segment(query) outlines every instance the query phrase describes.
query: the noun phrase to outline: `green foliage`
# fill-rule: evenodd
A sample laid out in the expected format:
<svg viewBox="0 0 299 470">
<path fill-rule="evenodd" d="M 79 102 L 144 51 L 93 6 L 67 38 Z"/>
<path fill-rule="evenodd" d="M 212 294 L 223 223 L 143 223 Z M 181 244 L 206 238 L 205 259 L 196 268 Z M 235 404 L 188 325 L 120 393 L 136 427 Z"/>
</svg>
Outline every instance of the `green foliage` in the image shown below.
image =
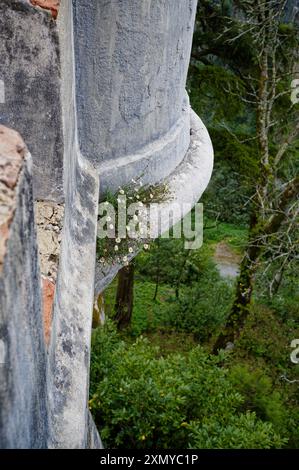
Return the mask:
<svg viewBox="0 0 299 470">
<path fill-rule="evenodd" d="M 245 399 L 243 404 L 244 410 L 250 410 L 255 411 L 258 417 L 272 423 L 276 429 L 282 430 L 283 429 L 286 417 L 286 411 L 280 392 L 274 389 L 272 381 L 270 377 L 266 375 L 264 371 L 258 368 L 250 370 L 248 365 L 239 365 L 232 366 L 229 375 L 230 380 L 235 387 L 237 391 L 239 391 Z"/>
<path fill-rule="evenodd" d="M 183 289 L 179 299 L 177 300 L 173 299 L 164 321 L 165 326 L 169 326 L 176 331 L 183 331 L 189 333 L 193 333 L 196 339 L 202 341 L 207 340 L 224 322 L 231 308 L 233 298 L 234 288 L 225 281 L 220 280 L 219 275 L 215 268 L 211 267 L 201 278 L 199 283 Z"/>
<path fill-rule="evenodd" d="M 284 441 L 274 431 L 270 423 L 266 423 L 256 419 L 255 413 L 247 412 L 239 416 L 231 415 L 224 424 L 220 423 L 216 420 L 206 423 L 200 428 L 192 423 L 191 428 L 193 432 L 191 447 L 198 449 L 260 449 L 279 448 Z"/>
<path fill-rule="evenodd" d="M 273 429 L 271 424 L 262 422 L 249 412 L 245 414 L 239 412 L 243 399 L 228 380 L 225 370 L 217 366 L 217 359 L 208 357 L 199 346 L 185 355 L 173 354 L 166 357 L 161 357 L 157 348 L 151 347 L 145 339 L 141 338 L 131 345 L 126 345 L 123 341 L 115 342 L 116 334 L 109 322 L 108 327 L 96 329 L 93 339 L 93 355 L 91 377 L 91 388 L 93 392 L 90 402 L 90 408 L 101 431 L 106 447 L 135 448 L 133 449 L 207 447 L 245 447 L 252 446 L 262 448 L 279 447 L 285 442 Z M 93 371 L 94 364 L 99 366 Z M 110 352 L 108 356 L 106 343 Z"/>
<path fill-rule="evenodd" d="M 189 77 L 188 86 L 193 107 L 199 114 L 205 118 L 208 124 L 212 122 L 225 120 L 226 121 L 233 117 L 237 116 L 241 117 L 244 112 L 244 106 L 240 105 L 240 100 L 238 94 L 244 94 L 244 85 L 243 81 L 230 71 L 221 66 L 215 65 L 206 65 L 196 62 L 193 66 Z M 209 109 L 209 115 L 207 109 L 204 105 L 208 103 L 213 103 L 213 107 Z M 232 93 L 229 93 L 230 89 Z"/>
</svg>

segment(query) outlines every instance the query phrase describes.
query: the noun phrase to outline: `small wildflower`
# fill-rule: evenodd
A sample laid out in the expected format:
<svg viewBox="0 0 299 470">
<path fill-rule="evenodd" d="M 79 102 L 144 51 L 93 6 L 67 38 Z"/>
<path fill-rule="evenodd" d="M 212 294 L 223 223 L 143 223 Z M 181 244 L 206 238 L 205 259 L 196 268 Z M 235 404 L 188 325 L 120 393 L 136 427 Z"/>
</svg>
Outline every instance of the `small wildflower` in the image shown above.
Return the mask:
<svg viewBox="0 0 299 470">
<path fill-rule="evenodd" d="M 115 251 L 117 252 L 119 249 L 118 245 L 115 245 L 114 248 Z"/>
<path fill-rule="evenodd" d="M 109 216 L 106 218 L 107 222 L 110 222 L 111 221 L 111 217 Z"/>
<path fill-rule="evenodd" d="M 122 195 L 126 194 L 125 193 L 123 189 L 120 189 L 119 193 Z"/>
<path fill-rule="evenodd" d="M 138 204 L 138 206 L 143 207 L 143 203 L 140 201 Z"/>
<path fill-rule="evenodd" d="M 101 264 L 105 263 L 105 259 L 104 258 L 100 258 L 100 262 Z"/>
<path fill-rule="evenodd" d="M 139 199 L 140 199 L 140 197 L 137 193 L 136 198 Z"/>
<path fill-rule="evenodd" d="M 116 240 L 115 240 L 117 244 L 121 243 L 121 239 L 120 238 L 116 238 Z"/>
<path fill-rule="evenodd" d="M 114 225 L 112 224 L 110 224 L 109 227 L 109 229 L 112 229 L 110 230 L 114 229 Z"/>
<path fill-rule="evenodd" d="M 123 259 L 124 262 L 128 262 L 128 257 L 126 256 L 124 256 Z"/>
<path fill-rule="evenodd" d="M 147 250 L 149 249 L 149 245 L 148 244 L 144 244 L 144 249 Z"/>
<path fill-rule="evenodd" d="M 154 195 L 153 197 L 153 194 L 150 194 L 150 199 L 153 199 Z"/>
<path fill-rule="evenodd" d="M 131 230 L 129 225 L 127 226 L 126 227 L 127 231 L 129 232 Z"/>
<path fill-rule="evenodd" d="M 133 248 L 131 247 L 129 247 L 129 253 L 133 253 Z"/>
</svg>

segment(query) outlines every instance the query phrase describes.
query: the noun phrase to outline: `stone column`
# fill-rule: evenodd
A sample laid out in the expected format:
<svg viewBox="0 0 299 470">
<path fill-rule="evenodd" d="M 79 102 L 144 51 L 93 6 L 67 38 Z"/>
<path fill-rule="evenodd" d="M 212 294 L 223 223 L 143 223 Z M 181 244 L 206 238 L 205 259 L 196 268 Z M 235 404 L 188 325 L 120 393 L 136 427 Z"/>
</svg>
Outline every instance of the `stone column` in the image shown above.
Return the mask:
<svg viewBox="0 0 299 470">
<path fill-rule="evenodd" d="M 47 384 L 46 375 L 46 359 L 43 335 L 40 282 L 32 190 L 32 164 L 30 155 L 18 133 L 0 125 L 0 405 L 0 448 L 43 448 L 47 447 L 48 429 Z"/>
</svg>

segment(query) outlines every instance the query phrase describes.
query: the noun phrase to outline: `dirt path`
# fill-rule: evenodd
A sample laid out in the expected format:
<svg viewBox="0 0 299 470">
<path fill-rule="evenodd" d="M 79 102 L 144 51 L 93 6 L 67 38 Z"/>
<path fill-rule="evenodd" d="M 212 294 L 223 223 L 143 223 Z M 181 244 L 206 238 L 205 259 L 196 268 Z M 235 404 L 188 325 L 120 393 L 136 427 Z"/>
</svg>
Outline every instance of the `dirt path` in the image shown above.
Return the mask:
<svg viewBox="0 0 299 470">
<path fill-rule="evenodd" d="M 230 248 L 228 244 L 223 241 L 216 245 L 214 256 L 214 260 L 219 271 L 221 277 L 226 278 L 230 278 L 232 279 L 237 277 L 239 273 L 239 265 L 241 260 L 241 256 L 237 254 Z"/>
</svg>

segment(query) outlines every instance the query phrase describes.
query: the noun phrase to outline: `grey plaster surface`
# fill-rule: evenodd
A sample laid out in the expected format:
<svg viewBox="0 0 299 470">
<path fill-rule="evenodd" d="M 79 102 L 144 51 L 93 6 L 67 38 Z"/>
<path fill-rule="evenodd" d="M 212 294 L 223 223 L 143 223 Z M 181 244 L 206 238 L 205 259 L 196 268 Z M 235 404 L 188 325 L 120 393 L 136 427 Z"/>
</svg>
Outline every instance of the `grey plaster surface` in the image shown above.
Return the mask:
<svg viewBox="0 0 299 470">
<path fill-rule="evenodd" d="M 48 427 L 46 360 L 44 343 L 41 304 L 40 281 L 33 203 L 32 186 L 32 171 L 31 156 L 27 154 L 24 161 L 16 190 L 16 206 L 10 228 L 3 265 L 3 269 L 0 275 L 0 337 L 1 343 L 4 347 L 4 359 L 0 367 L 0 448 L 43 448 L 47 447 Z"/>
<path fill-rule="evenodd" d="M 46 199 L 61 202 L 63 198 L 62 170 L 63 166 L 63 146 L 60 99 L 60 81 L 59 48 L 56 22 L 52 18 L 50 13 L 44 10 L 34 8 L 27 0 L 0 0 L 0 79 L 2 83 L 4 99 L 0 100 L 0 123 L 19 131 L 25 140 L 32 155 L 33 167 L 34 197 L 40 199 Z"/>
<path fill-rule="evenodd" d="M 87 159 L 81 155 L 78 145 L 74 88 L 70 86 L 68 79 L 73 69 L 73 56 L 69 41 L 72 41 L 72 23 L 68 8 L 69 2 L 62 2 L 60 16 L 63 20 L 63 29 L 69 32 L 61 36 L 62 70 L 63 121 L 65 141 L 64 168 L 65 180 L 65 212 L 55 299 L 54 304 L 54 316 L 49 354 L 49 375 L 50 419 L 52 432 L 49 444 L 51 448 L 87 448 L 90 435 L 88 428 L 90 422 L 88 406 L 90 349 L 94 283 L 97 207 L 99 192 L 99 180 L 97 172 Z"/>
<path fill-rule="evenodd" d="M 101 176 L 101 194 L 108 189 L 113 190 L 119 185 L 128 183 L 131 178 L 144 173 L 144 180 L 152 183 L 166 177 L 178 165 L 185 154 L 190 142 L 189 100 L 185 91 L 185 86 L 190 55 L 197 0 L 159 0 L 155 1 L 141 0 L 100 0 L 93 2 L 86 0 L 68 1 L 59 13 L 60 35 L 69 37 L 68 45 L 74 49 L 74 68 L 69 70 L 68 84 L 75 89 L 78 141 L 80 153 L 97 168 Z M 66 14 L 71 18 L 74 37 L 70 39 L 70 22 L 63 19 Z"/>
<path fill-rule="evenodd" d="M 4 59 L 0 66 L 0 78 L 4 83 L 5 93 L 1 92 L 0 120 L 22 131 L 33 154 L 35 197 L 66 201 L 61 238 L 59 265 L 54 303 L 51 339 L 47 358 L 43 341 L 41 315 L 40 275 L 38 266 L 30 168 L 27 159 L 18 194 L 18 201 L 0 282 L 0 353 L 10 365 L 0 372 L 6 374 L 0 384 L 0 393 L 5 405 L 0 412 L 0 444 L 4 447 L 101 448 L 102 444 L 88 408 L 91 328 L 95 285 L 95 255 L 99 191 L 112 190 L 144 172 L 143 181 L 151 183 L 165 181 L 172 196 L 159 207 L 169 209 L 177 202 L 195 203 L 208 184 L 213 164 L 212 146 L 207 131 L 198 117 L 190 111 L 185 86 L 197 0 L 62 0 L 57 24 L 48 12 L 33 8 L 26 0 L 0 0 L 0 54 Z M 104 288 L 121 266 L 115 266 L 100 277 L 100 289 Z M 61 118 L 63 126 L 63 150 L 61 132 Z M 167 230 L 167 224 L 162 224 L 161 231 Z M 61 117 L 59 95 L 62 99 Z"/>
</svg>

